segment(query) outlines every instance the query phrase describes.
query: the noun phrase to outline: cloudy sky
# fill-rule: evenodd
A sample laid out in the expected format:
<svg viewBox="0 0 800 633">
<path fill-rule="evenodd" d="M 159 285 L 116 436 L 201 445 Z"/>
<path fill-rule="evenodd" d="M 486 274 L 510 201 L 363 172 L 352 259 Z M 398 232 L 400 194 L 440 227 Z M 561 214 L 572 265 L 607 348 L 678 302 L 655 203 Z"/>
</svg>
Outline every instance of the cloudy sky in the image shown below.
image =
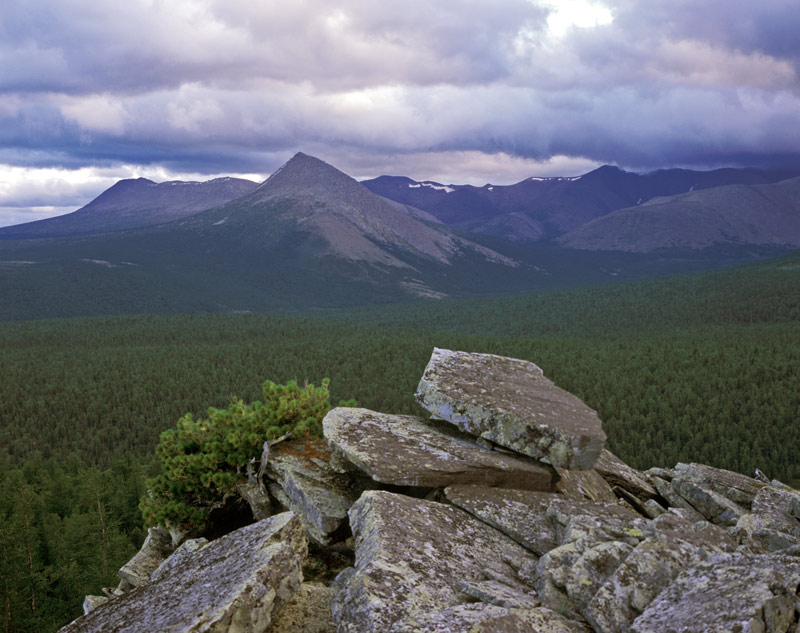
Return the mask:
<svg viewBox="0 0 800 633">
<path fill-rule="evenodd" d="M 260 181 L 299 150 L 318 156 L 359 179 L 386 173 L 449 183 L 509 184 L 531 175 L 576 175 L 606 162 L 637 171 L 676 166 L 707 168 L 723 165 L 800 164 L 800 7 L 796 0 L 358 0 L 22 0 L 3 0 L 0 16 L 0 226 L 76 210 L 120 178 L 144 176 L 157 181 L 239 175 Z"/>
</svg>

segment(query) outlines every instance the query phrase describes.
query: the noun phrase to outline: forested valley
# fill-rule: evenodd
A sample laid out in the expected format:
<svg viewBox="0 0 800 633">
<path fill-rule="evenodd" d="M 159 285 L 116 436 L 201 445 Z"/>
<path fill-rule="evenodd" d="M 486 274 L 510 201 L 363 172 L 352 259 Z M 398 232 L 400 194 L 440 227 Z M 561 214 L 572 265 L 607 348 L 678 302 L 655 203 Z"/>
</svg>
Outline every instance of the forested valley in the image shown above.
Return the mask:
<svg viewBox="0 0 800 633">
<path fill-rule="evenodd" d="M 800 407 L 800 254 L 736 269 L 578 290 L 476 300 L 448 300 L 299 315 L 175 315 L 111 317 L 0 323 L 0 579 L 1 631 L 52 631 L 79 614 L 82 596 L 116 584 L 115 571 L 138 547 L 145 533 L 138 507 L 146 476 L 155 474 L 153 451 L 161 432 L 187 413 L 203 417 L 209 407 L 225 407 L 234 396 L 249 402 L 259 398 L 263 381 L 315 383 L 330 377 L 331 401 L 354 398 L 358 405 L 387 412 L 422 414 L 412 397 L 433 346 L 514 356 L 536 362 L 555 383 L 579 396 L 600 413 L 612 450 L 637 469 L 696 461 L 751 474 L 755 468 L 790 483 L 800 478 L 800 438 L 794 429 Z"/>
</svg>

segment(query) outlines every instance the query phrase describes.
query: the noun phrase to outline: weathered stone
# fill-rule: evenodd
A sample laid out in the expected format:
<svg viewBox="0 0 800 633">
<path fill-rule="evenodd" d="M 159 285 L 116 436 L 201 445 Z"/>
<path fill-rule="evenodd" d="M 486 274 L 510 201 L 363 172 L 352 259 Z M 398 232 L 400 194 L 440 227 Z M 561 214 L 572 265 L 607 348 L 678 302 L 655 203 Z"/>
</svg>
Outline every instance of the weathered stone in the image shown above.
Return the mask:
<svg viewBox="0 0 800 633">
<path fill-rule="evenodd" d="M 652 478 L 657 477 L 667 482 L 671 481 L 673 477 L 679 473 L 674 469 L 668 469 L 657 467 L 653 467 L 643 472 L 645 479 L 652 483 Z"/>
<path fill-rule="evenodd" d="M 796 591 L 800 580 L 800 561 L 794 558 L 760 555 L 718 554 L 705 561 L 696 563 L 682 572 L 634 621 L 631 630 L 637 633 L 693 633 L 700 630 L 706 633 L 719 633 L 735 631 L 748 632 L 783 633 L 794 632 Z"/>
<path fill-rule="evenodd" d="M 535 588 L 539 598 L 545 606 L 574 619 L 580 617 L 577 607 L 572 601 L 566 590 L 572 568 L 580 557 L 594 544 L 594 538 L 587 537 L 561 545 L 543 555 L 535 565 L 529 563 L 521 568 L 518 573 L 519 578 Z"/>
<path fill-rule="evenodd" d="M 795 537 L 800 537 L 800 520 L 792 514 L 792 507 L 800 498 L 800 493 L 771 486 L 766 486 L 759 491 L 755 497 L 752 506 L 752 512 L 765 522 L 769 528 L 788 534 Z"/>
<path fill-rule="evenodd" d="M 547 514 L 556 522 L 556 535 L 560 545 L 581 539 L 590 538 L 594 543 L 614 539 L 628 541 L 635 545 L 642 537 L 642 528 L 646 521 L 636 512 L 619 504 L 599 503 L 587 501 L 577 501 L 555 497 L 548 506 Z"/>
<path fill-rule="evenodd" d="M 400 623 L 392 629 L 392 633 L 590 633 L 589 629 L 581 623 L 570 620 L 555 612 L 546 608 L 522 609 L 509 609 L 479 602 L 459 605 L 418 615 Z"/>
<path fill-rule="evenodd" d="M 655 497 L 657 492 L 652 484 L 648 482 L 643 473 L 630 467 L 607 449 L 603 449 L 593 468 L 608 482 L 611 487 L 618 486 L 643 501 Z"/>
<path fill-rule="evenodd" d="M 346 529 L 347 512 L 363 490 L 355 479 L 335 472 L 330 465 L 330 450 L 324 442 L 301 444 L 286 444 L 273 451 L 267 467 L 267 475 L 279 485 L 284 494 L 289 509 L 297 514 L 305 525 L 310 538 L 320 544 L 325 545 L 339 538 L 341 530 Z"/>
<path fill-rule="evenodd" d="M 264 485 L 263 478 L 264 472 L 269 459 L 270 447 L 269 441 L 262 444 L 262 453 L 259 461 L 253 460 L 246 466 L 246 479 L 239 482 L 236 487 L 237 492 L 250 506 L 253 517 L 256 521 L 261 520 L 275 514 L 275 509 Z"/>
<path fill-rule="evenodd" d="M 305 531 L 299 518 L 290 513 L 283 513 L 233 532 L 210 543 L 171 569 L 158 579 L 142 585 L 119 597 L 109 601 L 61 629 L 60 633 L 136 633 L 162 631 L 177 633 L 207 631 L 217 633 L 263 633 L 269 625 L 273 608 L 287 602 L 302 582 L 301 565 L 306 553 Z"/>
<path fill-rule="evenodd" d="M 504 582 L 493 580 L 487 580 L 469 581 L 463 580 L 458 582 L 457 586 L 460 591 L 482 602 L 508 608 L 535 608 L 542 605 L 535 592 L 522 589 L 518 582 L 514 586 L 510 586 Z"/>
<path fill-rule="evenodd" d="M 682 478 L 691 480 L 699 483 L 704 487 L 712 490 L 728 499 L 734 503 L 745 508 L 750 509 L 755 496 L 764 486 L 762 481 L 731 471 L 695 463 L 685 464 L 680 462 L 675 468 Z"/>
<path fill-rule="evenodd" d="M 565 585 L 566 593 L 579 612 L 585 609 L 595 594 L 606 581 L 627 557 L 633 549 L 631 545 L 618 541 L 608 541 L 594 545 L 582 553 L 569 570 Z"/>
<path fill-rule="evenodd" d="M 582 612 L 585 618 L 597 633 L 622 633 L 628 631 L 631 623 L 647 606 L 686 566 L 696 553 L 696 548 L 684 542 L 664 541 L 650 538 L 644 541 L 634 548 L 603 585 L 597 591 Z"/>
<path fill-rule="evenodd" d="M 759 515 L 753 514 L 748 514 L 741 516 L 732 532 L 742 541 L 743 547 L 747 548 L 750 553 L 780 552 L 794 548 L 800 544 L 800 538 L 782 530 L 776 529 L 776 525 L 768 518 L 763 518 Z"/>
<path fill-rule="evenodd" d="M 469 601 L 469 597 L 459 590 L 458 583 L 480 581 L 486 578 L 486 570 L 514 587 L 516 571 L 503 560 L 507 557 L 524 562 L 534 556 L 509 538 L 459 509 L 444 504 L 416 499 L 384 491 L 366 491 L 350 509 L 350 522 L 356 541 L 355 572 L 341 574 L 335 584 L 340 587 L 331 606 L 340 633 L 381 633 L 401 628 L 404 622 Z M 516 583 L 522 593 L 526 586 Z"/>
<path fill-rule="evenodd" d="M 634 495 L 626 490 L 618 486 L 615 486 L 611 489 L 618 499 L 620 503 L 629 506 L 638 513 L 651 519 L 650 512 L 646 504 L 646 501 L 644 502 Z M 652 501 L 652 499 L 648 499 L 647 501 Z"/>
<path fill-rule="evenodd" d="M 160 564 L 150 577 L 151 582 L 157 580 L 167 574 L 171 569 L 184 563 L 190 560 L 194 557 L 195 553 L 207 544 L 208 540 L 203 538 L 185 540 L 173 553 Z"/>
<path fill-rule="evenodd" d="M 89 613 L 102 604 L 108 601 L 110 598 L 106 596 L 86 595 L 82 606 L 84 615 Z"/>
<path fill-rule="evenodd" d="M 303 583 L 288 603 L 279 608 L 275 613 L 267 633 L 287 633 L 291 631 L 306 633 L 335 633 L 336 627 L 332 619 L 330 606 L 335 590 L 320 583 Z"/>
<path fill-rule="evenodd" d="M 739 518 L 747 512 L 744 507 L 739 506 L 721 494 L 689 478 L 678 476 L 671 481 L 672 488 L 707 520 L 713 523 L 728 526 L 734 526 Z"/>
<path fill-rule="evenodd" d="M 790 503 L 789 512 L 793 517 L 800 519 L 800 494 L 793 497 Z"/>
<path fill-rule="evenodd" d="M 644 512 L 646 517 L 653 519 L 668 511 L 654 499 L 649 499 L 644 502 Z"/>
<path fill-rule="evenodd" d="M 671 482 L 654 475 L 651 475 L 649 478 L 661 497 L 668 503 L 671 508 L 678 508 L 686 510 L 694 514 L 696 521 L 706 520 L 704 516 L 697 511 L 692 505 L 673 489 Z"/>
<path fill-rule="evenodd" d="M 680 509 L 671 508 L 646 524 L 643 531 L 645 536 L 664 541 L 679 541 L 687 543 L 705 552 L 733 552 L 738 544 L 737 539 L 724 528 L 705 521 L 695 521 L 693 513 Z"/>
<path fill-rule="evenodd" d="M 569 470 L 561 468 L 555 468 L 559 478 L 554 487 L 557 492 L 568 498 L 579 500 L 587 500 L 599 502 L 616 503 L 617 498 L 611 487 L 601 475 L 596 470 Z"/>
<path fill-rule="evenodd" d="M 444 490 L 447 500 L 465 510 L 487 524 L 499 530 L 517 542 L 539 555 L 543 554 L 557 546 L 555 523 L 546 513 L 547 508 L 554 497 L 553 493 L 492 488 L 477 486 L 450 486 Z"/>
<path fill-rule="evenodd" d="M 487 354 L 475 354 L 435 348 L 419 384 L 416 396 L 419 403 L 436 417 L 451 422 L 464 431 L 559 467 L 584 470 L 592 468 L 604 446 L 606 437 L 596 413 L 575 396 L 559 388 L 544 376 L 540 368 L 527 361 Z"/>
<path fill-rule="evenodd" d="M 158 526 L 148 528 L 148 534 L 142 546 L 137 554 L 119 570 L 118 576 L 133 586 L 139 586 L 147 582 L 160 563 L 168 557 L 173 551 L 172 539 L 168 531 Z"/>
<path fill-rule="evenodd" d="M 377 481 L 390 484 L 424 487 L 441 487 L 453 484 L 471 484 L 544 491 L 552 490 L 554 474 L 551 468 L 531 460 L 488 450 L 476 444 L 472 438 L 441 422 L 428 423 L 417 417 L 384 414 L 358 408 L 336 408 L 328 413 L 323 422 L 324 435 L 333 450 L 342 454 L 352 463 Z"/>
</svg>

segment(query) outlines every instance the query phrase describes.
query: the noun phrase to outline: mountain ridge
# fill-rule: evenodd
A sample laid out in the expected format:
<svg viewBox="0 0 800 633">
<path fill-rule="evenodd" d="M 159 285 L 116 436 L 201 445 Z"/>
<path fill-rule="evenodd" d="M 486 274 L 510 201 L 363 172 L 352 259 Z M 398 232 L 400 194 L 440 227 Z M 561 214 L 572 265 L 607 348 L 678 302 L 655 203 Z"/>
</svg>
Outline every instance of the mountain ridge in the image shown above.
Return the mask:
<svg viewBox="0 0 800 633">
<path fill-rule="evenodd" d="M 6 227 L 0 227 L 0 239 L 32 239 L 108 232 L 149 226 L 167 222 L 208 209 L 243 195 L 257 186 L 254 182 L 238 178 L 222 177 L 203 182 L 185 181 L 169 181 L 160 183 L 144 178 L 120 180 L 84 206 L 69 214 Z"/>
<path fill-rule="evenodd" d="M 800 175 L 800 171 L 723 168 L 704 172 L 682 169 L 666 169 L 642 174 L 625 171 L 615 166 L 605 165 L 580 176 L 545 178 L 530 177 L 511 185 L 451 185 L 386 176 L 364 181 L 364 185 L 380 195 L 422 208 L 452 226 L 468 231 L 524 243 L 530 243 L 557 238 L 593 220 L 619 209 L 638 205 L 657 196 L 671 195 L 732 184 L 767 184 L 777 182 L 787 177 Z"/>
<path fill-rule="evenodd" d="M 736 184 L 651 199 L 639 206 L 624 208 L 592 221 L 560 237 L 558 242 L 569 248 L 595 250 L 620 250 L 630 252 L 648 252 L 661 248 L 701 249 L 720 244 L 747 244 L 784 247 L 800 247 L 800 177 L 769 184 L 750 185 Z"/>
</svg>

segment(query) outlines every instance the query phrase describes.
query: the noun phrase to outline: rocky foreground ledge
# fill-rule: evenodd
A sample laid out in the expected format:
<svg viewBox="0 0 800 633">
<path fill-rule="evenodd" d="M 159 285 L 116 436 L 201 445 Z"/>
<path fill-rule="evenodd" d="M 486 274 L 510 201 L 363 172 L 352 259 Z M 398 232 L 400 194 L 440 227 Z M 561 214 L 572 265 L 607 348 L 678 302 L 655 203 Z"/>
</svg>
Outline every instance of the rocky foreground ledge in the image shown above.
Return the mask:
<svg viewBox="0 0 800 633">
<path fill-rule="evenodd" d="M 576 398 L 555 386 L 532 363 L 495 356 L 435 349 L 416 396 L 434 419 L 384 414 L 361 409 L 333 409 L 324 420 L 324 443 L 265 447 L 257 473 L 239 487 L 253 517 L 252 523 L 214 540 L 196 539 L 177 544 L 163 528 L 151 528 L 143 549 L 120 571 L 121 584 L 102 596 L 87 596 L 84 616 L 60 630 L 65 633 L 227 632 L 452 633 L 659 633 L 676 632 L 785 633 L 800 631 L 800 493 L 780 483 L 692 463 L 638 472 L 604 449 L 605 438 L 597 415 Z"/>
</svg>

